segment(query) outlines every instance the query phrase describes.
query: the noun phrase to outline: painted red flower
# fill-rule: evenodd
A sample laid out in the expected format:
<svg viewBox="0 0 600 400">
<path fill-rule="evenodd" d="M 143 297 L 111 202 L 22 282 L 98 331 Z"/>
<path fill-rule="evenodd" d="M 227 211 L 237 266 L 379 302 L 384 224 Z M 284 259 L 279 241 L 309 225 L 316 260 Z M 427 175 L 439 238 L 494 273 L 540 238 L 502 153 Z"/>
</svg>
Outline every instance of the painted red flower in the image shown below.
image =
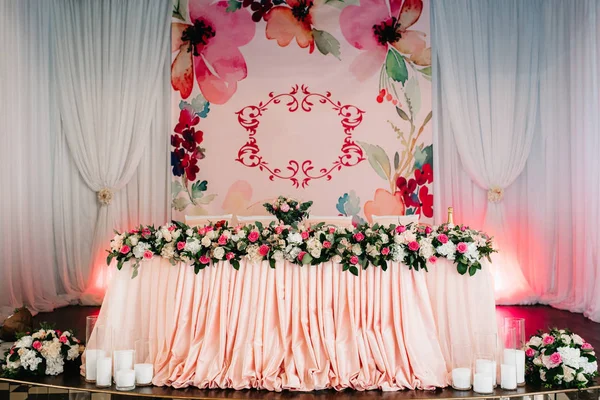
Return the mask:
<svg viewBox="0 0 600 400">
<path fill-rule="evenodd" d="M 187 99 L 192 92 L 194 75 L 204 98 L 211 103 L 222 104 L 228 101 L 237 89 L 237 83 L 247 77 L 247 67 L 243 56 L 238 48 L 250 42 L 254 35 L 255 27 L 247 10 L 240 10 L 234 13 L 226 11 L 228 5 L 226 1 L 222 1 L 212 4 L 206 1 L 198 0 L 189 2 L 189 18 L 192 23 L 172 23 L 172 52 L 179 52 L 172 63 L 171 70 L 171 83 L 174 90 L 179 91 L 182 98 Z"/>
<path fill-rule="evenodd" d="M 297 43 L 301 48 L 305 48 L 309 47 L 309 53 L 314 52 L 315 44 L 312 29 L 314 14 L 318 6 L 314 0 L 286 0 L 286 5 L 280 5 L 272 8 L 263 16 L 267 23 L 266 30 L 266 37 L 271 40 L 277 40 L 278 45 L 282 47 L 288 46 L 295 37 Z"/>
<path fill-rule="evenodd" d="M 433 181 L 433 172 L 430 164 L 427 163 L 423 165 L 421 169 L 415 169 L 414 173 L 415 179 L 418 185 L 421 186 L 426 184 L 427 183 L 432 183 Z"/>
<path fill-rule="evenodd" d="M 399 192 L 403 200 L 406 207 L 416 207 L 420 206 L 420 204 L 413 195 L 417 188 L 417 182 L 412 178 L 407 181 L 407 179 L 403 177 L 398 177 L 396 181 L 397 193 Z"/>
<path fill-rule="evenodd" d="M 421 207 L 420 212 L 423 215 L 430 218 L 433 217 L 433 195 L 428 193 L 429 189 L 427 186 L 422 186 L 419 190 L 419 199 Z"/>
<path fill-rule="evenodd" d="M 361 0 L 360 5 L 352 5 L 345 7 L 340 16 L 340 24 L 342 33 L 348 42 L 357 49 L 364 50 L 354 61 L 349 69 L 360 81 L 365 80 L 377 72 L 384 62 L 389 46 L 393 47 L 402 54 L 407 55 L 414 64 L 426 66 L 431 64 L 431 48 L 426 48 L 425 33 L 408 29 L 418 21 L 423 8 L 423 0 L 391 0 L 389 9 L 385 0 Z"/>
</svg>

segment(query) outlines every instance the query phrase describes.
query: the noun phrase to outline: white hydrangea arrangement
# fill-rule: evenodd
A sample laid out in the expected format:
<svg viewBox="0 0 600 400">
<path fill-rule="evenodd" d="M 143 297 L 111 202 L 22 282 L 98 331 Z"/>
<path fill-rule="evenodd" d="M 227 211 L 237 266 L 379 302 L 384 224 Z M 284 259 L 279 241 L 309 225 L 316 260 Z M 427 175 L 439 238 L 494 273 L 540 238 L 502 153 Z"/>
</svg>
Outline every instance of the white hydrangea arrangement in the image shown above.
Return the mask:
<svg viewBox="0 0 600 400">
<path fill-rule="evenodd" d="M 47 324 L 41 324 L 41 329 L 31 333 L 20 335 L 18 339 L 7 352 L 4 360 L 0 366 L 0 375 L 14 378 L 28 376 L 57 375 L 63 373 L 66 362 L 73 362 L 77 360 L 83 351 L 83 347 L 70 330 L 65 331 L 55 330 Z"/>
</svg>

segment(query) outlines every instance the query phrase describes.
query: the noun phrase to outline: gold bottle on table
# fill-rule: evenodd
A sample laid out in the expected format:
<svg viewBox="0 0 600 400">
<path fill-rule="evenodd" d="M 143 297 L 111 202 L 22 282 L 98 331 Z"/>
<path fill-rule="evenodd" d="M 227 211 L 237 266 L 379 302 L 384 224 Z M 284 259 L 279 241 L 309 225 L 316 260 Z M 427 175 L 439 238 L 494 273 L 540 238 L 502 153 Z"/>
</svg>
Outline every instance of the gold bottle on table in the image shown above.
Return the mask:
<svg viewBox="0 0 600 400">
<path fill-rule="evenodd" d="M 447 223 L 450 228 L 454 227 L 453 216 L 453 207 L 448 207 Z"/>
</svg>

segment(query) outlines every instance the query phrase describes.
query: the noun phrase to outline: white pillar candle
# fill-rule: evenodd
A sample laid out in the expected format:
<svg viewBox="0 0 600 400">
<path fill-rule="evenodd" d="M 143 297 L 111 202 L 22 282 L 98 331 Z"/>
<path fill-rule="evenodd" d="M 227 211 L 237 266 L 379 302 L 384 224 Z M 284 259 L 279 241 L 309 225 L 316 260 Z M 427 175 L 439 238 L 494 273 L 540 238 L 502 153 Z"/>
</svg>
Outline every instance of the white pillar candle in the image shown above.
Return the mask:
<svg viewBox="0 0 600 400">
<path fill-rule="evenodd" d="M 97 358 L 96 383 L 97 387 L 110 387 L 112 379 L 112 361 L 111 357 L 101 356 Z"/>
<path fill-rule="evenodd" d="M 101 350 L 91 349 L 87 349 L 85 352 L 85 359 L 86 375 L 85 379 L 89 382 L 96 382 L 97 361 L 97 357 L 105 357 L 105 352 Z"/>
<path fill-rule="evenodd" d="M 501 364 L 501 388 L 507 390 L 515 390 L 517 387 L 517 374 L 516 365 Z"/>
<path fill-rule="evenodd" d="M 115 381 L 117 390 L 131 390 L 135 388 L 135 379 L 136 375 L 134 369 L 122 369 L 115 372 Z"/>
<path fill-rule="evenodd" d="M 467 390 L 471 388 L 471 370 L 468 368 L 456 368 L 452 370 L 452 384 L 453 388 L 461 390 Z"/>
<path fill-rule="evenodd" d="M 525 354 L 524 350 L 516 350 L 515 353 L 516 358 L 517 380 L 517 385 L 521 385 L 525 383 Z"/>
<path fill-rule="evenodd" d="M 476 368 L 475 373 L 482 373 L 492 377 L 493 385 L 495 388 L 496 384 L 496 377 L 497 373 L 496 362 L 491 360 L 483 359 L 476 359 Z"/>
<path fill-rule="evenodd" d="M 503 364 L 510 365 L 516 365 L 516 350 L 514 349 L 504 349 L 503 354 Z"/>
<path fill-rule="evenodd" d="M 135 376 L 136 384 L 141 385 L 149 385 L 152 383 L 153 375 L 153 364 L 147 363 L 134 364 Z"/>
<path fill-rule="evenodd" d="M 473 386 L 473 390 L 477 393 L 484 394 L 488 394 L 493 392 L 493 382 L 492 377 L 486 374 L 476 373 L 474 376 Z"/>
<path fill-rule="evenodd" d="M 134 350 L 114 350 L 114 369 L 115 373 L 118 371 L 123 369 L 128 370 L 132 370 L 133 368 Z"/>
</svg>

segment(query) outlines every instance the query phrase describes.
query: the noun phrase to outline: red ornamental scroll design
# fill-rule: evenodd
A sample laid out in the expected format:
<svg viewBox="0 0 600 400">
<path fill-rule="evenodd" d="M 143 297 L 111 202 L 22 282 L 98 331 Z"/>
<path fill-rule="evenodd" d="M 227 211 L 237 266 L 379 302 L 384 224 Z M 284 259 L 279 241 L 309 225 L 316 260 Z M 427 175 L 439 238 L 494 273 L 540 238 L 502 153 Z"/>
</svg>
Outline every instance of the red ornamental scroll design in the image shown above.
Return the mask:
<svg viewBox="0 0 600 400">
<path fill-rule="evenodd" d="M 339 101 L 333 101 L 331 91 L 324 94 L 311 92 L 306 85 L 294 85 L 290 92 L 278 94 L 269 93 L 267 101 L 262 101 L 257 105 L 249 105 L 236 112 L 240 125 L 245 128 L 248 133 L 248 140 L 238 151 L 237 161 L 246 166 L 268 172 L 270 181 L 277 179 L 290 180 L 295 187 L 306 188 L 311 180 L 324 179 L 331 180 L 334 172 L 346 167 L 352 167 L 365 160 L 362 148 L 353 141 L 353 131 L 362 123 L 364 111 L 353 105 L 343 104 Z M 282 169 L 273 167 L 264 158 L 260 153 L 260 148 L 255 136 L 260 124 L 260 118 L 268 109 L 269 105 L 285 104 L 289 112 L 295 112 L 300 109 L 305 112 L 311 112 L 317 102 L 324 105 L 330 105 L 340 118 L 340 123 L 343 129 L 344 137 L 340 151 L 330 166 L 317 169 L 313 164 L 312 160 L 299 161 L 294 159 L 289 161 L 287 166 Z"/>
</svg>

